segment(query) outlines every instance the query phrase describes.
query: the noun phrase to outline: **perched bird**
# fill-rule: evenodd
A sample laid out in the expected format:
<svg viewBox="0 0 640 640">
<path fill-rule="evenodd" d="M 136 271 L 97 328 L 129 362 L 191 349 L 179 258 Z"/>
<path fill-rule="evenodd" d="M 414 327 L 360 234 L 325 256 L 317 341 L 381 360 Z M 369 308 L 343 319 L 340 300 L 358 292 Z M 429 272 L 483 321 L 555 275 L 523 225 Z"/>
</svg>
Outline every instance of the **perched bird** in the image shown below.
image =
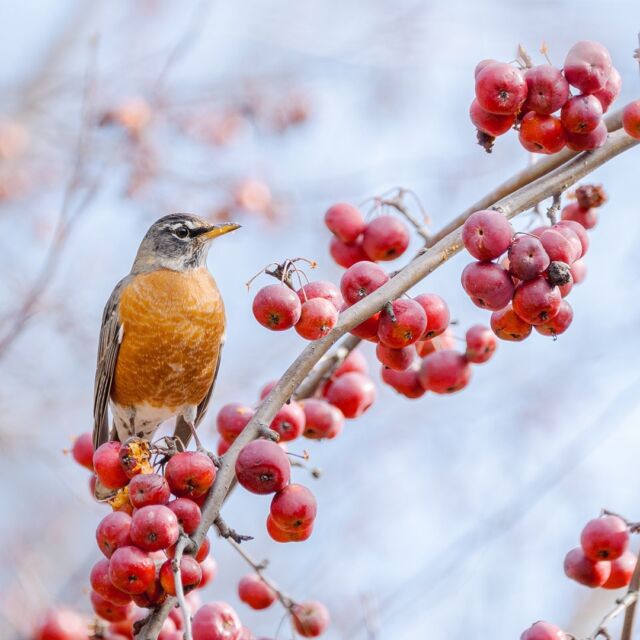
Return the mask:
<svg viewBox="0 0 640 640">
<path fill-rule="evenodd" d="M 225 333 L 225 313 L 222 299 L 215 281 L 207 269 L 206 260 L 211 240 L 239 228 L 235 223 L 212 224 L 196 216 L 180 213 L 163 217 L 152 225 L 142 240 L 130 273 L 116 285 L 104 309 L 100 334 L 94 392 L 94 419 L 93 442 L 95 449 L 108 440 L 124 441 L 132 435 L 151 440 L 161 422 L 176 416 L 175 435 L 186 444 L 205 414 L 217 376 Z M 109 429 L 108 404 L 113 418 L 113 428 Z"/>
</svg>

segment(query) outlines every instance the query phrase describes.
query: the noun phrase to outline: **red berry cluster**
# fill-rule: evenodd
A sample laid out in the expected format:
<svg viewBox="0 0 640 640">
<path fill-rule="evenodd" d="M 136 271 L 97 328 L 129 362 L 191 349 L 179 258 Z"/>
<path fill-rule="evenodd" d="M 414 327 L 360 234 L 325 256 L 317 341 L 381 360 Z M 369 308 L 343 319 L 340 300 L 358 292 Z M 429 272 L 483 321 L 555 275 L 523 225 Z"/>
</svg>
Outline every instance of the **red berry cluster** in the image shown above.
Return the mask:
<svg viewBox="0 0 640 640">
<path fill-rule="evenodd" d="M 325 224 L 333 235 L 330 245 L 330 253 L 335 262 L 344 268 L 348 268 L 358 262 L 367 260 L 375 262 L 393 260 L 401 256 L 406 250 L 410 241 L 409 231 L 405 223 L 397 217 L 390 215 L 381 215 L 367 223 L 358 208 L 346 203 L 338 203 L 330 207 L 325 214 Z"/>
<path fill-rule="evenodd" d="M 579 201 L 564 208 L 561 221 L 550 226 L 541 226 L 528 233 L 514 233 L 512 226 L 502 214 L 494 210 L 475 211 L 466 221 L 462 230 L 462 239 L 466 249 L 477 261 L 465 266 L 461 279 L 463 288 L 477 306 L 492 311 L 491 326 L 495 334 L 503 340 L 520 341 L 530 336 L 533 326 L 542 335 L 556 336 L 567 330 L 573 318 L 573 310 L 565 298 L 574 286 L 585 278 L 584 256 L 588 250 L 589 242 L 584 224 L 595 225 L 597 216 L 594 206 L 583 207 L 584 204 L 602 204 L 606 198 L 599 187 L 584 187 L 577 190 Z M 500 262 L 495 262 L 506 252 L 508 256 Z"/>
<path fill-rule="evenodd" d="M 557 153 L 566 146 L 575 151 L 593 150 L 603 145 L 607 138 L 607 128 L 602 117 L 620 93 L 622 77 L 613 66 L 609 52 L 603 45 L 592 41 L 579 41 L 568 51 L 562 71 L 549 63 L 527 68 L 523 71 L 513 65 L 492 60 L 482 60 L 475 68 L 475 99 L 470 108 L 470 119 L 479 131 L 479 140 L 489 151 L 495 137 L 502 135 L 515 126 L 519 128 L 519 140 L 523 147 L 531 152 L 547 154 Z M 578 90 L 578 95 L 571 95 L 570 86 Z"/>
</svg>

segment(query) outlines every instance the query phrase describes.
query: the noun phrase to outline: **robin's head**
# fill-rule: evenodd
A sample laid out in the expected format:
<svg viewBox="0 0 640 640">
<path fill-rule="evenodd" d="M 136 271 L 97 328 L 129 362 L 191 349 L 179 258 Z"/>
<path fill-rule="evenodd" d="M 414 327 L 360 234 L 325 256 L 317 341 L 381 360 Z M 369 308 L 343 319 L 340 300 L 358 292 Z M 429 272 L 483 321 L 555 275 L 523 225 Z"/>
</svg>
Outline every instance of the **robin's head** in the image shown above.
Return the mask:
<svg viewBox="0 0 640 640">
<path fill-rule="evenodd" d="M 239 224 L 231 223 L 213 224 L 199 217 L 184 213 L 178 213 L 165 216 L 154 223 L 148 230 L 141 243 L 133 265 L 132 272 L 149 271 L 162 268 L 178 271 L 204 266 L 211 240 L 239 228 Z"/>
</svg>

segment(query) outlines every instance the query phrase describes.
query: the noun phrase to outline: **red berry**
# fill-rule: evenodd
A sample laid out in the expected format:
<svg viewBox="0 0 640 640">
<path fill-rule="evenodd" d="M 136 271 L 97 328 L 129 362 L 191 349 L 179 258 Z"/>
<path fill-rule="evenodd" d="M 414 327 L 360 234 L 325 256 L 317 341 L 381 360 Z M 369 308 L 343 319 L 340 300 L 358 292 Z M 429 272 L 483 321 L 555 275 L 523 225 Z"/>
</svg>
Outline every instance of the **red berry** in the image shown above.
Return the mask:
<svg viewBox="0 0 640 640">
<path fill-rule="evenodd" d="M 109 576 L 113 585 L 120 590 L 130 594 L 140 594 L 153 584 L 155 577 L 155 563 L 149 554 L 134 546 L 125 546 L 116 549 L 110 559 L 109 570 Z"/>
<path fill-rule="evenodd" d="M 595 208 L 586 209 L 582 207 L 576 202 L 566 205 L 562 210 L 561 215 L 562 221 L 571 221 L 579 223 L 586 229 L 591 229 L 596 226 L 598 214 Z"/>
<path fill-rule="evenodd" d="M 419 356 L 423 357 L 438 350 L 449 349 L 455 349 L 457 342 L 454 334 L 449 327 L 443 333 L 433 338 L 416 343 L 416 350 Z"/>
<path fill-rule="evenodd" d="M 491 64 L 498 62 L 497 60 L 493 59 L 484 59 L 477 63 L 477 64 L 474 70 L 474 78 L 478 78 L 477 77 L 482 70 Z"/>
<path fill-rule="evenodd" d="M 577 236 L 571 229 L 559 227 L 555 225 L 545 230 L 540 236 L 539 242 L 541 243 L 550 261 L 557 261 L 570 264 L 580 257 L 582 246 Z"/>
<path fill-rule="evenodd" d="M 176 516 L 179 525 L 186 535 L 191 535 L 195 532 L 199 525 L 201 520 L 201 511 L 199 506 L 192 500 L 188 498 L 179 497 L 166 504 L 167 508 L 171 509 Z"/>
<path fill-rule="evenodd" d="M 520 280 L 525 281 L 534 279 L 546 270 L 550 263 L 550 258 L 545 250 L 541 240 L 530 235 L 519 235 L 514 240 L 509 249 L 508 256 L 510 273 Z"/>
<path fill-rule="evenodd" d="M 180 561 L 180 566 L 181 580 L 185 594 L 199 586 L 202 578 L 202 571 L 200 566 L 194 558 L 188 555 L 183 555 Z M 176 596 L 176 588 L 172 565 L 173 560 L 169 559 L 161 567 L 159 573 L 159 579 L 162 587 L 165 592 L 172 596 Z"/>
<path fill-rule="evenodd" d="M 562 108 L 561 115 L 561 120 L 562 124 L 567 131 L 572 133 L 585 134 L 594 130 L 601 122 L 603 111 L 601 103 L 594 95 L 582 95 L 574 96 L 567 101 Z"/>
<path fill-rule="evenodd" d="M 491 262 L 474 262 L 466 266 L 462 273 L 461 280 L 464 289 L 476 306 L 492 310 L 497 310 L 506 306 L 512 298 L 514 291 L 514 286 L 509 274 L 503 267 Z"/>
<path fill-rule="evenodd" d="M 315 298 L 307 301 L 302 304 L 300 318 L 295 327 L 296 332 L 302 337 L 308 340 L 317 340 L 325 336 L 336 325 L 338 318 L 338 312 L 333 304 L 328 300 L 321 298 Z"/>
<path fill-rule="evenodd" d="M 578 222 L 571 220 L 562 220 L 556 224 L 561 227 L 565 227 L 569 228 L 574 231 L 578 238 L 581 244 L 581 256 L 583 256 L 587 253 L 589 246 L 589 238 L 584 226 Z"/>
<path fill-rule="evenodd" d="M 415 302 L 419 303 L 425 311 L 427 318 L 427 327 L 421 339 L 430 339 L 443 333 L 449 325 L 450 318 L 450 314 L 448 306 L 444 299 L 438 295 L 433 293 L 420 294 L 413 298 Z"/>
<path fill-rule="evenodd" d="M 566 137 L 566 143 L 569 149 L 576 151 L 587 151 L 594 150 L 604 145 L 607 139 L 608 131 L 605 123 L 601 121 L 593 131 L 584 134 L 567 132 Z"/>
<path fill-rule="evenodd" d="M 88 636 L 88 623 L 79 615 L 75 612 L 68 609 L 61 608 L 48 611 L 38 625 L 35 631 L 34 640 L 87 640 Z"/>
<path fill-rule="evenodd" d="M 611 563 L 608 561 L 594 561 L 587 557 L 581 547 L 577 547 L 568 552 L 564 561 L 564 569 L 565 573 L 568 577 L 585 586 L 593 588 L 600 587 L 606 582 L 609 577 L 611 569 Z"/>
<path fill-rule="evenodd" d="M 239 403 L 230 403 L 223 406 L 218 413 L 216 419 L 217 429 L 224 440 L 230 443 L 234 441 L 239 434 L 241 433 L 255 413 L 253 409 Z"/>
<path fill-rule="evenodd" d="M 566 136 L 560 119 L 550 115 L 541 115 L 531 111 L 525 115 L 520 124 L 519 139 L 523 147 L 530 152 L 546 154 L 553 154 L 559 152 L 566 145 Z"/>
<path fill-rule="evenodd" d="M 465 356 L 453 350 L 448 349 L 434 352 L 423 359 L 419 374 L 420 381 L 424 389 L 440 394 L 453 393 L 462 389 L 467 386 L 471 375 L 471 368 Z"/>
<path fill-rule="evenodd" d="M 101 483 L 108 489 L 118 489 L 125 486 L 129 480 L 120 462 L 119 453 L 121 445 L 120 442 L 111 441 L 103 444 L 93 453 L 93 466 L 96 474 Z"/>
<path fill-rule="evenodd" d="M 227 452 L 231 445 L 231 444 L 222 438 L 218 438 L 216 446 L 216 452 L 219 457 L 221 457 Z"/>
<path fill-rule="evenodd" d="M 421 338 L 427 327 L 427 318 L 423 307 L 417 302 L 411 299 L 401 298 L 391 303 L 391 311 L 386 306 L 381 312 L 378 328 L 378 336 L 381 342 L 389 347 L 398 349 L 411 345 Z"/>
<path fill-rule="evenodd" d="M 382 380 L 396 391 L 405 397 L 412 399 L 420 398 L 427 392 L 420 382 L 419 369 L 415 366 L 403 371 L 395 371 L 389 368 L 383 367 L 381 373 Z"/>
<path fill-rule="evenodd" d="M 640 100 L 636 100 L 626 105 L 623 110 L 622 121 L 625 132 L 630 136 L 636 139 L 640 139 Z"/>
<path fill-rule="evenodd" d="M 547 622 L 539 621 L 534 623 L 531 627 L 524 631 L 521 635 L 520 640 L 566 640 L 567 634 L 557 626 Z"/>
<path fill-rule="evenodd" d="M 604 113 L 606 113 L 611 105 L 617 98 L 620 92 L 622 83 L 622 79 L 619 73 L 615 67 L 612 67 L 611 72 L 603 88 L 593 94 L 600 102 Z"/>
<path fill-rule="evenodd" d="M 270 514 L 274 522 L 278 527 L 287 531 L 295 531 L 298 529 L 305 529 L 314 522 L 317 512 L 317 506 L 316 499 L 308 488 L 298 484 L 290 484 L 274 495 L 270 508 Z"/>
<path fill-rule="evenodd" d="M 395 371 L 403 371 L 409 368 L 415 360 L 416 354 L 415 346 L 409 346 L 401 348 L 392 348 L 385 345 L 386 344 L 379 343 L 376 348 L 376 357 L 383 365 Z"/>
<path fill-rule="evenodd" d="M 283 442 L 294 440 L 302 434 L 304 430 L 305 422 L 304 412 L 300 404 L 294 401 L 292 401 L 282 406 L 276 414 L 269 427 L 280 435 L 280 441 Z"/>
<path fill-rule="evenodd" d="M 542 275 L 535 279 L 519 284 L 515 291 L 512 303 L 513 309 L 517 315 L 525 321 L 533 325 L 544 324 L 558 313 L 562 300 L 561 294 L 558 288 L 550 285 Z"/>
<path fill-rule="evenodd" d="M 132 603 L 125 605 L 117 605 L 107 600 L 94 591 L 92 591 L 90 595 L 91 604 L 95 613 L 104 620 L 111 622 L 118 622 L 123 621 L 130 617 L 132 613 L 133 607 Z"/>
<path fill-rule="evenodd" d="M 513 310 L 512 306 L 509 305 L 503 309 L 492 313 L 490 322 L 492 330 L 500 339 L 510 341 L 521 341 L 527 338 L 530 334 L 532 329 L 531 325 L 520 318 Z"/>
<path fill-rule="evenodd" d="M 103 558 L 96 563 L 93 567 L 90 574 L 90 583 L 93 590 L 104 599 L 115 605 L 122 606 L 127 605 L 131 600 L 131 595 L 124 592 L 114 587 L 109 576 L 109 559 Z"/>
<path fill-rule="evenodd" d="M 268 396 L 269 394 L 277 384 L 279 380 L 272 380 L 264 385 L 261 390 L 259 395 L 259 399 L 262 400 Z"/>
<path fill-rule="evenodd" d="M 93 455 L 94 451 L 93 446 L 93 438 L 91 433 L 83 433 L 74 440 L 72 450 L 72 456 L 77 463 L 91 471 L 93 471 Z"/>
<path fill-rule="evenodd" d="M 375 386 L 369 377 L 364 374 L 356 372 L 350 372 L 342 375 L 333 381 L 327 395 L 328 402 L 337 407 L 343 414 L 347 418 L 351 419 L 356 418 L 363 414 L 373 403 L 376 397 Z"/>
<path fill-rule="evenodd" d="M 364 251 L 361 240 L 356 241 L 352 244 L 345 244 L 335 236 L 331 238 L 329 250 L 331 256 L 337 264 L 345 268 L 348 268 L 359 262 L 368 260 L 368 256 Z"/>
<path fill-rule="evenodd" d="M 389 277 L 381 267 L 374 263 L 369 261 L 364 261 L 355 264 L 346 271 L 342 276 L 340 286 L 342 294 L 346 304 L 352 305 L 358 302 L 363 298 L 383 285 L 389 280 Z"/>
<path fill-rule="evenodd" d="M 480 106 L 488 112 L 498 114 L 515 114 L 519 111 L 527 96 L 527 85 L 520 71 L 509 64 L 496 62 L 488 65 L 477 74 L 475 85 L 476 97 Z"/>
<path fill-rule="evenodd" d="M 558 312 L 554 317 L 542 324 L 534 326 L 537 332 L 543 335 L 556 336 L 565 332 L 570 325 L 573 319 L 573 311 L 571 306 L 566 300 L 562 300 Z"/>
<path fill-rule="evenodd" d="M 165 478 L 158 474 L 152 473 L 134 475 L 129 484 L 129 499 L 134 507 L 138 508 L 153 504 L 165 504 L 169 501 L 171 494 L 169 486 Z"/>
<path fill-rule="evenodd" d="M 611 570 L 609 577 L 602 587 L 606 589 L 617 589 L 628 586 L 637 563 L 637 557 L 632 551 L 627 550 L 618 558 L 610 562 Z"/>
<path fill-rule="evenodd" d="M 96 540 L 99 548 L 107 558 L 111 557 L 115 550 L 121 547 L 131 545 L 130 530 L 132 520 L 131 516 L 124 512 L 113 512 L 104 517 L 99 524 L 96 530 Z"/>
<path fill-rule="evenodd" d="M 569 83 L 583 93 L 592 93 L 603 89 L 611 73 L 612 65 L 610 54 L 604 46 L 596 42 L 590 41 L 578 41 L 569 51 L 564 63 L 564 75 Z"/>
<path fill-rule="evenodd" d="M 560 70 L 549 64 L 544 64 L 527 69 L 524 75 L 528 90 L 527 98 L 522 108 L 523 112 L 534 111 L 539 114 L 550 115 L 562 107 L 569 97 L 569 85 Z"/>
<path fill-rule="evenodd" d="M 378 335 L 377 335 L 380 316 L 380 313 L 378 312 L 360 324 L 350 330 L 351 334 L 364 340 L 378 343 Z"/>
<path fill-rule="evenodd" d="M 586 269 L 586 265 L 585 260 L 581 259 L 576 261 L 572 264 L 570 268 L 571 274 L 573 278 L 574 284 L 579 284 L 585 279 L 587 270 Z"/>
<path fill-rule="evenodd" d="M 366 225 L 362 239 L 362 246 L 369 259 L 375 261 L 387 261 L 395 259 L 402 255 L 406 250 L 410 241 L 409 231 L 405 223 L 393 216 L 384 215 L 376 218 Z"/>
<path fill-rule="evenodd" d="M 243 577 L 239 582 L 238 587 L 238 595 L 240 600 L 255 610 L 260 610 L 268 608 L 278 598 L 273 589 L 266 584 L 260 577 L 254 574 Z"/>
<path fill-rule="evenodd" d="M 327 628 L 330 622 L 329 613 L 325 606 L 321 603 L 317 601 L 308 601 L 299 604 L 295 604 L 292 609 L 292 618 L 296 630 L 302 637 L 309 638 L 314 638 L 322 635 Z"/>
<path fill-rule="evenodd" d="M 489 328 L 482 325 L 473 325 L 466 333 L 466 350 L 465 355 L 468 361 L 476 364 L 485 363 L 491 358 L 497 347 L 496 338 Z"/>
<path fill-rule="evenodd" d="M 227 603 L 221 602 L 213 602 L 204 605 L 197 611 L 193 618 L 192 625 L 193 640 L 237 640 L 239 634 L 242 626 L 236 613 Z"/>
<path fill-rule="evenodd" d="M 292 327 L 298 322 L 301 312 L 301 303 L 295 292 L 284 284 L 272 284 L 264 287 L 256 294 L 252 307 L 254 316 L 259 323 L 266 328 L 276 331 L 286 330 Z"/>
<path fill-rule="evenodd" d="M 629 528 L 623 519 L 614 515 L 606 515 L 601 517 L 590 520 L 582 530 L 580 539 L 582 547 L 586 556 L 593 561 L 606 560 L 614 560 L 618 558 L 627 550 L 629 543 Z"/>
<path fill-rule="evenodd" d="M 131 539 L 134 544 L 145 551 L 158 551 L 175 544 L 179 536 L 179 527 L 177 518 L 174 512 L 164 505 L 154 504 L 137 509 L 132 518 L 130 533 Z"/>
<path fill-rule="evenodd" d="M 513 230 L 508 220 L 499 212 L 492 210 L 480 210 L 470 215 L 464 223 L 462 231 L 462 239 L 466 249 L 475 258 L 482 261 L 496 259 L 508 249 L 513 235 Z"/>
<path fill-rule="evenodd" d="M 282 489 L 288 484 L 290 477 L 290 464 L 287 455 L 279 445 L 267 440 L 255 440 L 244 446 L 236 461 L 235 468 L 236 476 L 240 485 L 249 491 L 256 494 L 267 494 L 276 492 Z"/>
<path fill-rule="evenodd" d="M 514 126 L 516 117 L 515 114 L 505 114 L 503 115 L 490 113 L 482 108 L 475 98 L 470 106 L 469 113 L 471 121 L 478 130 L 490 136 L 496 137 L 502 135 Z"/>
<path fill-rule="evenodd" d="M 327 300 L 332 303 L 336 310 L 339 311 L 344 303 L 342 296 L 338 287 L 331 282 L 325 281 L 315 281 L 306 284 L 297 291 L 298 296 L 302 305 L 310 299 L 321 298 Z"/>
<path fill-rule="evenodd" d="M 212 581 L 215 577 L 217 573 L 217 564 L 213 557 L 209 556 L 200 563 L 202 577 L 198 588 L 203 588 Z"/>
<path fill-rule="evenodd" d="M 308 438 L 313 439 L 330 439 L 334 438 L 341 433 L 344 423 L 344 417 L 340 410 L 324 400 L 314 398 L 310 398 L 303 401 L 302 405 L 305 415 L 305 427 L 303 435 Z"/>
<path fill-rule="evenodd" d="M 361 351 L 353 349 L 341 364 L 335 370 L 332 377 L 336 378 L 349 372 L 357 372 L 365 374 L 368 374 L 369 370 L 366 358 Z"/>
<path fill-rule="evenodd" d="M 325 223 L 328 228 L 341 242 L 349 244 L 355 242 L 360 234 L 364 232 L 365 228 L 365 221 L 360 211 L 355 207 L 346 203 L 339 203 L 330 207 L 325 214 Z"/>
<path fill-rule="evenodd" d="M 281 528 L 276 524 L 271 515 L 269 515 L 267 519 L 266 526 L 269 536 L 275 541 L 280 543 L 299 542 L 307 540 L 311 535 L 313 531 L 313 522 L 306 527 L 290 531 Z"/>
<path fill-rule="evenodd" d="M 185 451 L 172 456 L 165 468 L 165 475 L 173 494 L 179 497 L 196 497 L 204 495 L 213 484 L 216 474 L 216 469 L 212 461 L 206 454 L 195 451 Z"/>
<path fill-rule="evenodd" d="M 157 576 L 148 587 L 141 593 L 132 595 L 133 602 L 139 607 L 146 608 L 152 608 L 157 606 L 163 602 L 168 595 L 164 592 Z"/>
</svg>

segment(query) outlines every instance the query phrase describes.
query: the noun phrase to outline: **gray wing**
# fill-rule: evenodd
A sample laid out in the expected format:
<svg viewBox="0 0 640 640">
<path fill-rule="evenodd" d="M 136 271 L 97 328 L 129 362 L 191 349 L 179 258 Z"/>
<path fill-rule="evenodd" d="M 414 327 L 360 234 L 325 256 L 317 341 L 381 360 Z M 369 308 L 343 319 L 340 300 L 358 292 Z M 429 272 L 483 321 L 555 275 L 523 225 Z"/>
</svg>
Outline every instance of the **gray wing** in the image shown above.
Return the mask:
<svg viewBox="0 0 640 640">
<path fill-rule="evenodd" d="M 103 314 L 99 342 L 94 389 L 94 415 L 93 444 L 95 449 L 108 440 L 109 436 L 108 404 L 117 358 L 122 337 L 123 327 L 120 323 L 118 310 L 121 291 L 129 281 L 129 277 L 126 277 L 117 284 L 106 304 Z"/>
<path fill-rule="evenodd" d="M 217 360 L 212 383 L 207 393 L 198 406 L 194 426 L 197 428 L 207 412 L 208 406 L 214 389 L 220 366 L 223 347 L 224 345 L 224 337 L 220 344 Z M 177 417 L 174 436 L 180 439 L 186 447 L 192 436 L 192 432 L 190 427 L 181 415 Z"/>
</svg>

